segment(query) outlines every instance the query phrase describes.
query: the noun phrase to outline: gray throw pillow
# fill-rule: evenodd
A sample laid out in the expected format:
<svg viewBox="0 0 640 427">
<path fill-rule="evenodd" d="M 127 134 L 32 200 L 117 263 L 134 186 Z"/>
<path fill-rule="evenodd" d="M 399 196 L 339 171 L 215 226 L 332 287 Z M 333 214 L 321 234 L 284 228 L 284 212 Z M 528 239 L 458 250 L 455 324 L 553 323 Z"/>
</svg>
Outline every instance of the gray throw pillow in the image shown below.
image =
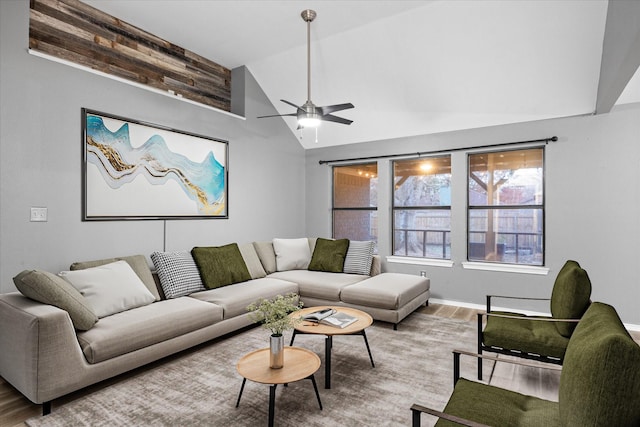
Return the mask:
<svg viewBox="0 0 640 427">
<path fill-rule="evenodd" d="M 350 241 L 344 264 L 343 272 L 362 275 L 370 275 L 373 258 L 373 254 L 375 242 L 371 241 Z"/>
<path fill-rule="evenodd" d="M 79 330 L 88 330 L 93 327 L 98 320 L 98 318 L 83 296 L 70 284 L 63 279 L 54 274 L 43 271 L 35 270 L 25 270 L 13 278 L 16 288 L 24 295 L 32 299 L 42 303 L 52 305 L 64 310 L 68 313 L 75 328 Z"/>
<path fill-rule="evenodd" d="M 177 251 L 175 252 L 153 252 L 150 256 L 153 262 L 164 293 L 167 299 L 176 298 L 205 290 L 197 267 L 190 252 L 186 251 Z"/>
<path fill-rule="evenodd" d="M 264 268 L 256 251 L 252 243 L 245 243 L 238 246 L 247 268 L 248 269 L 252 279 L 256 279 L 265 277 L 266 273 Z"/>
<path fill-rule="evenodd" d="M 253 245 L 267 275 L 277 271 L 276 257 L 272 242 L 254 242 Z"/>
</svg>

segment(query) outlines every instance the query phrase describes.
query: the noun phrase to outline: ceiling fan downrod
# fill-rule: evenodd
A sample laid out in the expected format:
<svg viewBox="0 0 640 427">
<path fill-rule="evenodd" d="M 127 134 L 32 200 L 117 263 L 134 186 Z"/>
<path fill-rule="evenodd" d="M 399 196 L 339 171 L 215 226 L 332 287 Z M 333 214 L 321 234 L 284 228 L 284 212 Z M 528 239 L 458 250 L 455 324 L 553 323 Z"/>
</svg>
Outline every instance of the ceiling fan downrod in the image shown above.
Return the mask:
<svg viewBox="0 0 640 427">
<path fill-rule="evenodd" d="M 310 9 L 302 11 L 301 15 L 302 19 L 307 23 L 307 103 L 311 103 L 311 72 L 310 33 L 310 28 L 311 22 L 315 19 L 317 15 L 315 11 Z"/>
</svg>

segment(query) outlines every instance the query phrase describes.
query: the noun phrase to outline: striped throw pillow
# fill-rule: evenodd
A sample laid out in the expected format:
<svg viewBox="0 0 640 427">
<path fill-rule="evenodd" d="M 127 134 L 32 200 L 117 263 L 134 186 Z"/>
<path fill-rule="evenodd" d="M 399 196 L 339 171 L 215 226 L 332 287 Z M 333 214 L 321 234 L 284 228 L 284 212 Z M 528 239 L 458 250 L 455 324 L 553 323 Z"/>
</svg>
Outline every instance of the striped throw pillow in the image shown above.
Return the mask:
<svg viewBox="0 0 640 427">
<path fill-rule="evenodd" d="M 153 252 L 150 257 L 155 267 L 162 288 L 167 299 L 188 295 L 192 293 L 205 290 L 198 269 L 190 252 L 186 251 L 179 251 L 175 252 Z"/>
<path fill-rule="evenodd" d="M 371 241 L 350 241 L 344 264 L 343 272 L 348 273 L 364 275 L 369 275 L 371 269 L 373 257 L 373 253 L 375 242 Z"/>
</svg>

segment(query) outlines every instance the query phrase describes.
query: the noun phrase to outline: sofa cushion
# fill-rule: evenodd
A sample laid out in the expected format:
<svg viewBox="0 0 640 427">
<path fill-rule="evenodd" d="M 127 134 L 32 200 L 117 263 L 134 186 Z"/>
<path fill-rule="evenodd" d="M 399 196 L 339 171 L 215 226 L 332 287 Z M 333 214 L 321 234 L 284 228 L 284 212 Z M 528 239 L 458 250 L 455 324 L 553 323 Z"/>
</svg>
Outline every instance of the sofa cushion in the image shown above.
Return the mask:
<svg viewBox="0 0 640 427">
<path fill-rule="evenodd" d="M 330 239 L 317 238 L 312 257 L 308 267 L 309 270 L 316 271 L 322 271 L 338 273 L 344 272 L 343 271 L 345 259 L 349 245 L 349 239 L 328 240 Z"/>
<path fill-rule="evenodd" d="M 307 238 L 287 239 L 273 238 L 273 246 L 276 258 L 277 271 L 284 271 L 300 269 L 307 269 L 311 260 L 311 253 L 309 240 Z"/>
<path fill-rule="evenodd" d="M 373 261 L 373 253 L 375 245 L 375 242 L 371 241 L 356 241 L 350 240 L 348 250 L 345 259 L 343 271 L 345 273 L 359 274 L 366 275 L 370 275 Z"/>
<path fill-rule="evenodd" d="M 253 242 L 254 247 L 266 274 L 270 274 L 277 271 L 276 257 L 272 242 Z"/>
<path fill-rule="evenodd" d="M 299 288 L 299 295 L 302 297 L 311 297 L 336 301 L 340 301 L 340 292 L 345 286 L 353 284 L 368 278 L 369 276 L 340 273 L 334 273 L 304 270 L 292 270 L 273 273 L 266 277 L 276 278 L 293 282 L 298 284 Z"/>
<path fill-rule="evenodd" d="M 399 309 L 418 296 L 430 290 L 430 279 L 414 275 L 395 273 L 382 273 L 382 274 L 372 277 L 351 285 L 344 287 L 340 295 L 341 300 L 348 303 L 393 310 Z"/>
<path fill-rule="evenodd" d="M 563 359 L 570 339 L 559 334 L 554 324 L 556 322 L 541 320 L 536 321 L 534 317 L 528 317 L 520 313 L 504 312 L 491 312 L 494 314 L 514 316 L 520 319 L 515 319 L 492 316 L 487 316 L 487 323 L 482 335 L 483 343 L 488 346 L 493 346 L 535 354 Z"/>
<path fill-rule="evenodd" d="M 550 307 L 552 317 L 560 319 L 580 319 L 589 306 L 592 287 L 587 273 L 577 262 L 568 260 L 558 274 L 555 281 L 552 293 Z M 570 337 L 578 323 L 564 322 L 554 322 L 559 333 L 566 337 Z"/>
<path fill-rule="evenodd" d="M 199 271 L 191 254 L 189 251 L 177 251 L 175 252 L 153 252 L 150 257 L 154 265 L 163 291 L 166 298 L 170 299 L 191 294 L 205 289 L 201 279 Z"/>
<path fill-rule="evenodd" d="M 60 277 L 48 272 L 36 270 L 25 270 L 13 278 L 16 288 L 24 295 L 36 301 L 46 304 L 52 305 L 64 310 L 68 313 L 75 328 L 79 330 L 87 330 L 94 326 L 98 319 L 90 304 L 86 300 L 77 289 Z"/>
<path fill-rule="evenodd" d="M 496 426 L 542 426 L 549 427 L 560 426 L 558 413 L 559 409 L 558 403 L 518 393 L 513 391 L 460 378 L 456 384 L 453 392 L 444 410 L 448 414 L 453 415 L 487 425 Z M 435 426 L 457 426 L 457 424 L 442 419 L 437 422 Z"/>
<path fill-rule="evenodd" d="M 154 279 L 146 259 L 145 255 L 134 255 L 132 256 L 118 257 L 105 259 L 82 262 L 75 262 L 69 267 L 72 271 L 95 267 L 111 263 L 122 260 L 127 262 L 139 277 L 154 297 L 156 301 L 160 300 L 160 296 Z"/>
<path fill-rule="evenodd" d="M 247 243 L 245 244 L 238 245 L 240 251 L 247 268 L 252 279 L 262 278 L 267 275 L 254 246 L 252 243 Z"/>
<path fill-rule="evenodd" d="M 99 319 L 117 313 L 152 303 L 156 300 L 127 262 L 123 261 L 116 262 L 95 267 L 72 271 L 63 271 L 58 274 L 82 294 L 93 309 Z"/>
<path fill-rule="evenodd" d="M 210 289 L 246 281 L 252 279 L 237 244 L 233 243 L 224 246 L 216 247 L 194 247 L 191 252 L 200 272 L 205 288 Z"/>
<path fill-rule="evenodd" d="M 593 302 L 582 317 L 570 339 L 562 369 L 559 388 L 560 418 L 562 425 L 590 425 L 623 426 L 640 425 L 640 347 L 630 336 L 618 316 L 614 308 L 606 304 Z"/>
<path fill-rule="evenodd" d="M 205 303 L 186 297 L 161 301 L 101 319 L 91 330 L 78 333 L 78 340 L 88 363 L 97 363 L 177 337 L 213 324 L 222 320 L 222 308 L 213 304 Z"/>
<path fill-rule="evenodd" d="M 261 299 L 270 299 L 278 295 L 284 295 L 298 292 L 298 288 L 297 284 L 287 281 L 267 277 L 256 279 L 241 283 L 237 283 L 232 286 L 224 287 L 191 294 L 190 297 L 203 301 L 210 302 L 222 307 L 224 311 L 224 319 L 226 319 L 248 313 L 247 306 Z"/>
</svg>

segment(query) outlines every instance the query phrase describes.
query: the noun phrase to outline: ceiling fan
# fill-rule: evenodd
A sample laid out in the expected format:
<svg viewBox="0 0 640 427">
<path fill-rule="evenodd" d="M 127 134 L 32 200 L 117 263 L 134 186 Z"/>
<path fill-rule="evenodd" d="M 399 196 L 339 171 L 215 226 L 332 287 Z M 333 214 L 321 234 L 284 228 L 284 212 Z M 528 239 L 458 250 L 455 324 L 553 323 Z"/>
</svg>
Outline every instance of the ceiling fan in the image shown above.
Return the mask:
<svg viewBox="0 0 640 427">
<path fill-rule="evenodd" d="M 281 101 L 298 109 L 295 113 L 276 115 L 261 116 L 257 118 L 293 116 L 297 117 L 298 123 L 298 129 L 309 127 L 316 127 L 320 125 L 321 121 L 326 121 L 349 125 L 354 121 L 346 119 L 333 115 L 332 113 L 352 108 L 354 108 L 354 104 L 348 103 L 320 107 L 315 105 L 311 100 L 310 53 L 310 25 L 317 15 L 314 10 L 307 9 L 301 13 L 301 17 L 307 24 L 307 100 L 301 107 L 287 100 L 281 99 Z"/>
</svg>

